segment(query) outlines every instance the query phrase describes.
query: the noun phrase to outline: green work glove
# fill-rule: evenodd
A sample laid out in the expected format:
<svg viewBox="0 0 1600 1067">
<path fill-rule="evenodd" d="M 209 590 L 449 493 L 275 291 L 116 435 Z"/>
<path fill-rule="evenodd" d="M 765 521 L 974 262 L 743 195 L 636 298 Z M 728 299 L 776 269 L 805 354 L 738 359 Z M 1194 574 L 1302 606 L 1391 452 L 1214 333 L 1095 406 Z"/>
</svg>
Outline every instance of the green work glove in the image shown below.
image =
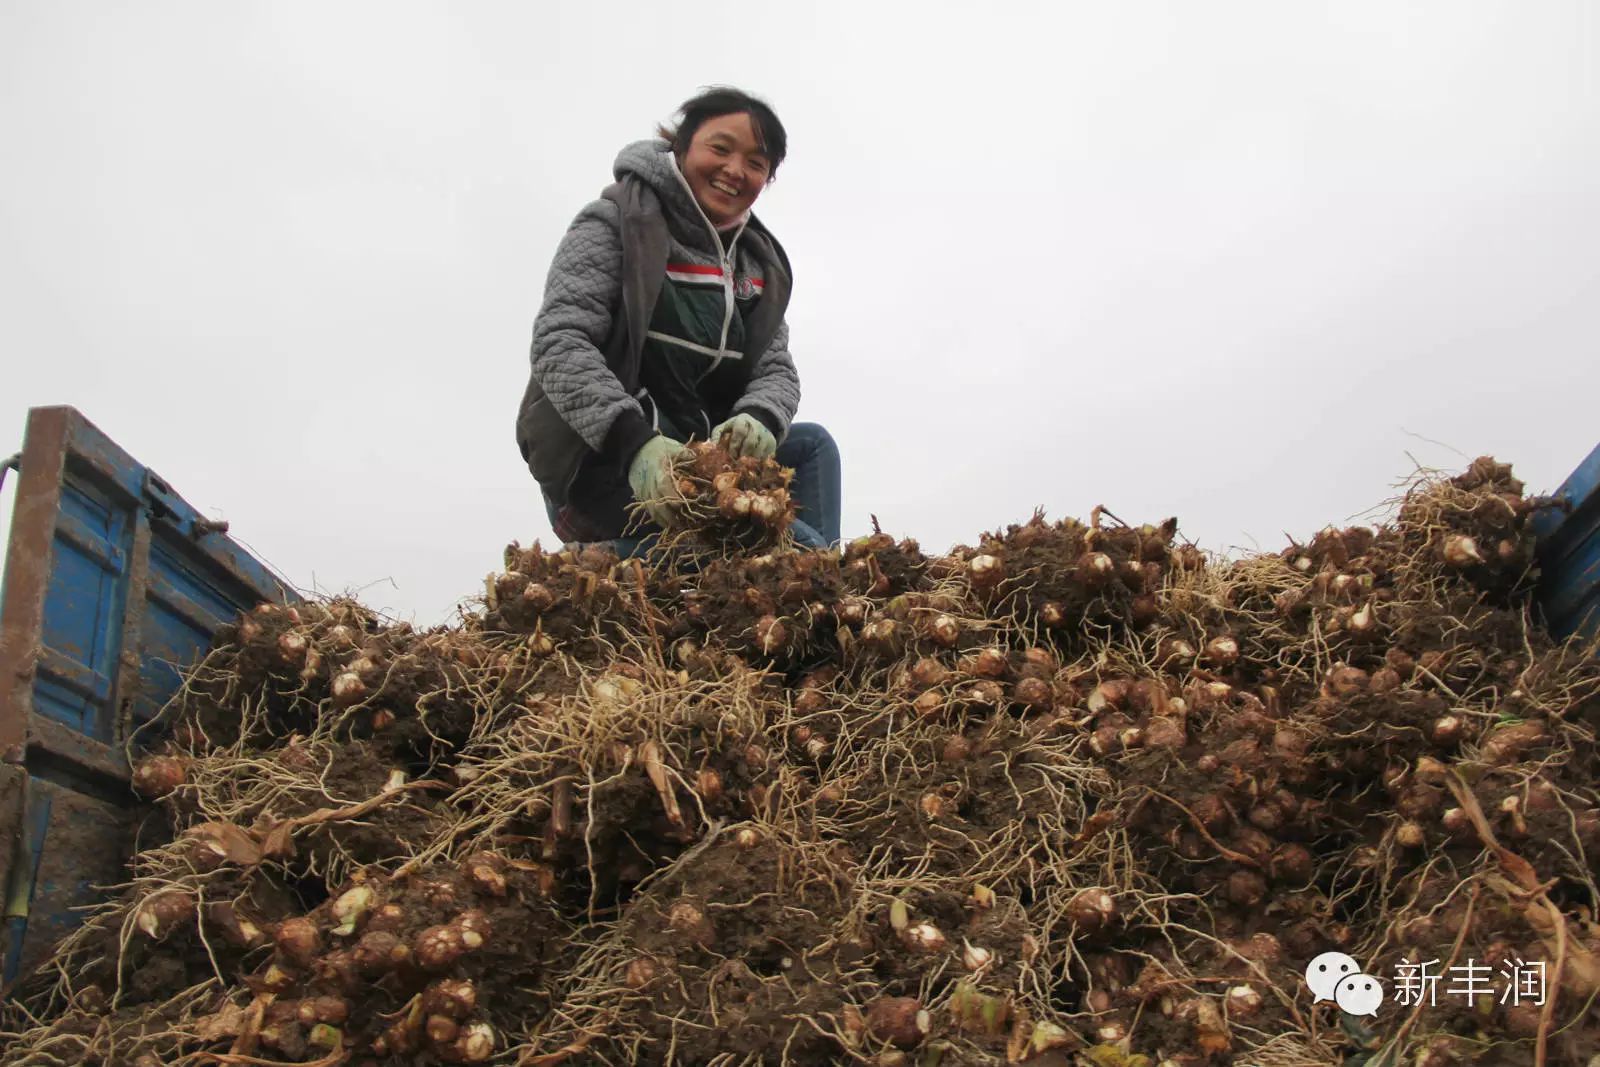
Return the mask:
<svg viewBox="0 0 1600 1067">
<path fill-rule="evenodd" d="M 635 498 L 659 525 L 666 527 L 673 517 L 682 498 L 677 487 L 673 461 L 678 455 L 689 452 L 682 444 L 658 433 L 641 447 L 630 464 L 628 475 L 629 484 Z"/>
<path fill-rule="evenodd" d="M 730 432 L 729 452 L 735 458 L 750 456 L 759 460 L 774 456 L 778 444 L 773 434 L 756 417 L 742 413 L 734 416 L 715 427 L 711 433 L 711 441 L 719 441 L 725 432 Z"/>
</svg>

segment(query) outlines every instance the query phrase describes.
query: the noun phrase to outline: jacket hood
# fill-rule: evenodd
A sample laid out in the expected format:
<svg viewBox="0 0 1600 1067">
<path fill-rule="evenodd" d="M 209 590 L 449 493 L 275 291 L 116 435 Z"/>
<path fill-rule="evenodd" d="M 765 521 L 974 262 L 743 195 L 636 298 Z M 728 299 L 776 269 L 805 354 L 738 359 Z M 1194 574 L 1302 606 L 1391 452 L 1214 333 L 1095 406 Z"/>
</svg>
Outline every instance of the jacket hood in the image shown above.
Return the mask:
<svg viewBox="0 0 1600 1067">
<path fill-rule="evenodd" d="M 710 248 L 713 243 L 711 224 L 695 199 L 679 169 L 668 142 L 661 138 L 632 142 L 619 152 L 613 166 L 613 174 L 617 181 L 630 174 L 642 179 L 659 197 L 672 225 L 674 236 L 688 244 Z"/>
<path fill-rule="evenodd" d="M 621 149 L 613 165 L 613 176 L 619 180 L 627 174 L 633 174 L 645 179 L 661 195 L 666 195 L 669 190 L 679 190 L 686 198 L 689 194 L 680 184 L 668 142 L 658 138 L 633 142 Z"/>
</svg>

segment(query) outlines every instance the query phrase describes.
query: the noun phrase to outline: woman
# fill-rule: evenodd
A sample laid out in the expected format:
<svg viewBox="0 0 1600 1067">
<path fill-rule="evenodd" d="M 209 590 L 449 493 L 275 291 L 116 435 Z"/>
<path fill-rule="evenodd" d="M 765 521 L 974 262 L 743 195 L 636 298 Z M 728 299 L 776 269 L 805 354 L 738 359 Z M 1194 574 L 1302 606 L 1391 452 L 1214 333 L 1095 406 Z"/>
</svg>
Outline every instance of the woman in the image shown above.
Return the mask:
<svg viewBox="0 0 1600 1067">
<path fill-rule="evenodd" d="M 616 541 L 619 554 L 629 555 L 661 529 L 679 499 L 671 464 L 688 439 L 718 439 L 726 432 L 735 456 L 774 457 L 796 471 L 791 491 L 800 511 L 793 532 L 800 543 L 819 548 L 839 541 L 840 473 L 837 447 L 821 425 L 791 422 L 799 403 L 799 382 L 788 348 L 784 315 L 792 283 L 788 260 L 780 244 L 750 211 L 786 156 L 786 132 L 768 104 L 735 89 L 713 88 L 684 103 L 678 125 L 659 129 L 660 138 L 624 147 L 613 166 L 616 182 L 580 212 L 557 249 L 533 332 L 530 379 L 517 420 L 518 446 L 541 487 L 555 533 L 565 541 Z M 641 503 L 653 522 L 630 522 L 629 505 Z"/>
</svg>

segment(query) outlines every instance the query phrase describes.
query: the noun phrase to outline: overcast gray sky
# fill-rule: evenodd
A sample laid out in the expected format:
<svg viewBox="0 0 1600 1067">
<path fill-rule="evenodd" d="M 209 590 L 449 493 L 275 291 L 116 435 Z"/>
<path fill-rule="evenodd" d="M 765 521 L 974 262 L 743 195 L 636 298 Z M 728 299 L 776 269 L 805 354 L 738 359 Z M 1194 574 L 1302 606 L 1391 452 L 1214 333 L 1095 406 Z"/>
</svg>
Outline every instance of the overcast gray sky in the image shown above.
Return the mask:
<svg viewBox="0 0 1600 1067">
<path fill-rule="evenodd" d="M 512 437 L 532 322 L 554 246 L 573 215 L 609 181 L 612 157 L 705 83 L 733 83 L 769 98 L 790 132 L 790 158 L 756 210 L 787 246 L 797 274 L 789 321 L 804 392 L 800 417 L 830 426 L 845 455 L 845 535 L 882 525 L 939 550 L 1042 508 L 1056 518 L 1103 504 L 1131 522 L 1174 515 L 1206 549 L 1281 545 L 1384 500 L 1413 462 L 1452 466 L 1485 451 L 1514 462 L 1533 488 L 1552 489 L 1600 439 L 1600 17 L 1586 1 L 1324 2 L 736 5 L 725 10 L 654 3 L 88 3 L 12 0 L 0 7 L 0 449 L 18 447 L 28 406 L 70 403 L 306 590 L 345 591 L 421 624 L 440 621 L 498 565 L 506 541 L 554 541 Z"/>
</svg>

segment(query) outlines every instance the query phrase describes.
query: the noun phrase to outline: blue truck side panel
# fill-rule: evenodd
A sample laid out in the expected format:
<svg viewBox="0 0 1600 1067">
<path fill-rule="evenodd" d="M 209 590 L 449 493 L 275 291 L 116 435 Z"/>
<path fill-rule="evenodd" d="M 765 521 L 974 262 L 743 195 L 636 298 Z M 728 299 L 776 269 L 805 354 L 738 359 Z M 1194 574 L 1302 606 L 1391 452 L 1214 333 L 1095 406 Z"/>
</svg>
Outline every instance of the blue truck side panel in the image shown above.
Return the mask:
<svg viewBox="0 0 1600 1067">
<path fill-rule="evenodd" d="M 1542 510 L 1533 520 L 1540 539 L 1541 584 L 1540 599 L 1547 624 L 1554 633 L 1563 637 L 1576 633 L 1592 638 L 1600 635 L 1600 446 L 1596 447 L 1553 495 L 1560 506 Z"/>
<path fill-rule="evenodd" d="M 131 517 L 87 483 L 62 485 L 50 593 L 45 600 L 41 646 L 49 660 L 36 681 L 34 709 L 81 733 L 110 742 L 110 717 L 103 713 L 111 699 L 122 636 L 121 629 L 127 594 L 128 553 L 123 547 L 131 540 Z"/>
<path fill-rule="evenodd" d="M 147 574 L 140 663 L 141 684 L 130 710 L 136 727 L 152 719 L 180 685 L 179 669 L 189 665 L 210 645 L 221 622 L 229 620 L 243 608 L 265 599 L 283 601 L 287 597 L 264 572 L 250 580 L 250 605 L 242 604 L 237 588 L 218 580 L 206 561 L 194 559 L 188 545 L 158 522 L 153 530 Z"/>
<path fill-rule="evenodd" d="M 165 483 L 69 407 L 30 411 L 0 609 L 0 884 L 5 890 L 2 963 L 6 982 L 38 961 L 79 919 L 75 909 L 103 898 L 103 886 L 122 880 L 129 830 L 128 745 L 151 739 L 137 731 L 155 717 L 180 686 L 180 672 L 205 653 L 220 625 L 263 600 L 286 602 L 299 597 L 225 534 L 225 525 L 207 521 Z"/>
</svg>

